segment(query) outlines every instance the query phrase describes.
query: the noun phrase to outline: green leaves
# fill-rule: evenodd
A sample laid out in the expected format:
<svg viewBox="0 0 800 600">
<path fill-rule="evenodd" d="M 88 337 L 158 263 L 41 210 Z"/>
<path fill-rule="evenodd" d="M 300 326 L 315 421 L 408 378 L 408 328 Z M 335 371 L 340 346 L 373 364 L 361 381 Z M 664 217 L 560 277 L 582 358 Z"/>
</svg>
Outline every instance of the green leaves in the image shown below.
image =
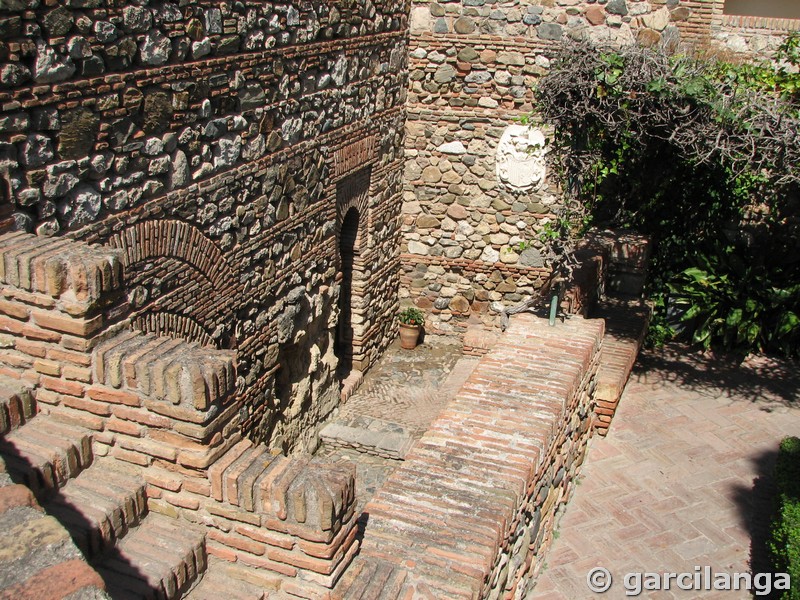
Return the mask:
<svg viewBox="0 0 800 600">
<path fill-rule="evenodd" d="M 696 257 L 699 266 L 686 268 L 676 276 L 667 285 L 672 303 L 684 311 L 681 319 L 691 334 L 692 342 L 706 348 L 716 344 L 730 351 L 745 353 L 751 351 L 778 350 L 789 355 L 797 355 L 800 344 L 800 318 L 796 315 L 800 304 L 800 286 L 795 285 L 790 288 L 780 288 L 773 285 L 785 277 L 785 273 L 771 269 L 763 264 L 763 257 L 743 256 L 736 253 L 742 249 L 729 250 Z"/>
<path fill-rule="evenodd" d="M 425 321 L 424 313 L 419 309 L 415 307 L 407 307 L 398 314 L 398 319 L 402 324 L 423 326 Z"/>
<path fill-rule="evenodd" d="M 630 229 L 652 236 L 654 244 L 648 292 L 658 302 L 649 337 L 658 344 L 676 333 L 704 348 L 715 346 L 744 353 L 750 351 L 773 351 L 800 356 L 800 258 L 797 254 L 797 240 L 800 236 L 800 147 L 800 75 L 794 72 L 800 63 L 800 33 L 788 37 L 777 57 L 783 64 L 767 62 L 739 63 L 695 56 L 672 55 L 633 46 L 613 51 L 598 50 L 587 44 L 568 46 L 536 88 L 538 109 L 557 134 L 551 157 L 571 202 L 580 201 L 597 225 Z M 540 233 L 543 242 L 557 240 L 579 229 L 554 221 Z"/>
<path fill-rule="evenodd" d="M 779 597 L 783 600 L 800 600 L 800 586 L 793 584 L 800 579 L 800 437 L 786 437 L 781 441 L 775 467 L 775 480 L 778 493 L 778 509 L 773 521 L 769 546 L 776 572 L 788 573 L 792 581 L 791 590 L 785 592 Z"/>
</svg>

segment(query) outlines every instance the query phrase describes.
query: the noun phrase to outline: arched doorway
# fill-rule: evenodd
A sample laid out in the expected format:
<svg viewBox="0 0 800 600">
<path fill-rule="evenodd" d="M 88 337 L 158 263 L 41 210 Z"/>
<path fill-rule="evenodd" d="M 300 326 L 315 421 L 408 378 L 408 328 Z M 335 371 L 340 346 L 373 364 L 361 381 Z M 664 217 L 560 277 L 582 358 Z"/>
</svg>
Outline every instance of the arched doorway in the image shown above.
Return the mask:
<svg viewBox="0 0 800 600">
<path fill-rule="evenodd" d="M 359 212 L 355 207 L 351 207 L 343 218 L 340 232 L 339 243 L 340 262 L 342 277 L 338 304 L 339 310 L 339 317 L 336 338 L 335 353 L 339 360 L 339 375 L 343 379 L 349 375 L 353 367 L 353 346 L 354 334 L 352 321 L 353 303 L 352 299 L 354 262 L 356 257 L 359 220 Z"/>
</svg>

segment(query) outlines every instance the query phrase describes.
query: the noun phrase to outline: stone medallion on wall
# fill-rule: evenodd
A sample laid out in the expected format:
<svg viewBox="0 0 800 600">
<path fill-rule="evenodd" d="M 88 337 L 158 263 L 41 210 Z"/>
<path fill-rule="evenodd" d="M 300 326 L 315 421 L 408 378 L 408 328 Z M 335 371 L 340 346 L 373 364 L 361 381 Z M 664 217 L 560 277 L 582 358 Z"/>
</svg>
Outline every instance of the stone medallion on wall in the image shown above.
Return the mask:
<svg viewBox="0 0 800 600">
<path fill-rule="evenodd" d="M 531 192 L 540 189 L 544 183 L 546 175 L 546 167 L 545 156 L 548 151 L 544 134 L 539 129 L 524 125 L 514 124 L 507 127 L 502 136 L 496 150 L 496 171 L 497 181 L 508 191 L 515 193 Z"/>
</svg>

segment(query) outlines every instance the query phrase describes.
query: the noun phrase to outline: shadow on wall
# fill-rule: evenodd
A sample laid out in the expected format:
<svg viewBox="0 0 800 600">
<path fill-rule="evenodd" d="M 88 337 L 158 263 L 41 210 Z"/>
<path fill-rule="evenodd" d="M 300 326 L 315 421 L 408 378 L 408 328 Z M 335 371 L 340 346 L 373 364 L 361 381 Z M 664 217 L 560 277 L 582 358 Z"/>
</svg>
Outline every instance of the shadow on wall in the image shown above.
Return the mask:
<svg viewBox="0 0 800 600">
<path fill-rule="evenodd" d="M 736 396 L 764 404 L 762 411 L 771 412 L 770 405 L 800 406 L 797 374 L 800 365 L 792 361 L 761 356 L 752 356 L 742 360 L 711 353 L 700 353 L 680 344 L 670 344 L 659 350 L 650 350 L 640 355 L 635 370 L 640 376 L 646 377 L 648 372 L 655 372 L 661 380 L 672 382 L 696 392 L 716 396 Z"/>
</svg>

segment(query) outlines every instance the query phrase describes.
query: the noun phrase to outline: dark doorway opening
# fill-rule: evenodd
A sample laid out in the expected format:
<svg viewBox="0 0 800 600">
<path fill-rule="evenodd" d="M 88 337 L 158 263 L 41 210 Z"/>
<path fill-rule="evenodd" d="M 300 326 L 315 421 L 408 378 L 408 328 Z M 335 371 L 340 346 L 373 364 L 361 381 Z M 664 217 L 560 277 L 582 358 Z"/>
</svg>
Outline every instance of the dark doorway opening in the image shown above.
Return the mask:
<svg viewBox="0 0 800 600">
<path fill-rule="evenodd" d="M 352 293 L 353 275 L 359 220 L 359 214 L 357 209 L 353 207 L 348 210 L 342 222 L 339 243 L 340 261 L 342 277 L 338 305 L 340 311 L 337 329 L 335 353 L 339 361 L 339 376 L 343 379 L 349 375 L 353 367 L 353 343 L 352 308 Z"/>
</svg>

